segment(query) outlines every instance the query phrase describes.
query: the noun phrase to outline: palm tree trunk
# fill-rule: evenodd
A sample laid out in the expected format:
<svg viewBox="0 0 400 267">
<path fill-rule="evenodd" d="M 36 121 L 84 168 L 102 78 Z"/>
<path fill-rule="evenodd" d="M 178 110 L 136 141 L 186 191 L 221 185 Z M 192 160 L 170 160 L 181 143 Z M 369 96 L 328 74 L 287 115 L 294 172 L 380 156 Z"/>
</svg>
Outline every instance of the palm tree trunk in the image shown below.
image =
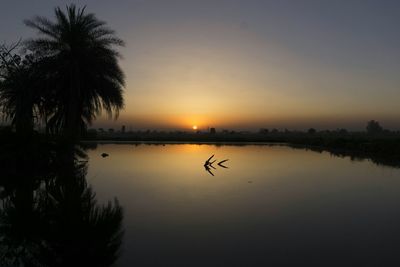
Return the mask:
<svg viewBox="0 0 400 267">
<path fill-rule="evenodd" d="M 32 135 L 33 129 L 33 119 L 32 121 L 33 115 L 32 108 L 30 104 L 28 103 L 24 103 L 25 107 L 22 109 L 17 109 L 17 111 L 15 115 L 15 127 L 17 135 L 21 137 L 26 138 Z"/>
<path fill-rule="evenodd" d="M 73 142 L 77 141 L 79 139 L 80 135 L 79 118 L 80 114 L 79 110 L 81 98 L 80 100 L 80 83 L 79 66 L 76 62 L 71 74 L 71 81 L 70 86 L 69 97 L 67 105 L 68 108 L 66 116 L 65 127 L 65 132 L 66 138 Z"/>
</svg>

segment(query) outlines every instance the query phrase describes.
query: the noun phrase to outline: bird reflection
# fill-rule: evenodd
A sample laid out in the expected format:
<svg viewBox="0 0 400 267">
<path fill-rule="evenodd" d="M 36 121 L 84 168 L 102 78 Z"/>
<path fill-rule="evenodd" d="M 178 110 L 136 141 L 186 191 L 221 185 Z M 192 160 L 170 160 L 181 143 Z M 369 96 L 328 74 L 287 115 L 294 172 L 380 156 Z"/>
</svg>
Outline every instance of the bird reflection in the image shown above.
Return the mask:
<svg viewBox="0 0 400 267">
<path fill-rule="evenodd" d="M 122 208 L 116 199 L 105 205 L 97 204 L 94 191 L 87 183 L 86 179 L 87 169 L 87 156 L 84 150 L 69 146 L 69 147 L 45 149 L 29 148 L 14 148 L 0 154 L 0 170 L 2 174 L 0 180 L 0 241 L 0 266 L 110 266 L 118 259 L 123 234 L 122 225 L 123 215 Z"/>
</svg>

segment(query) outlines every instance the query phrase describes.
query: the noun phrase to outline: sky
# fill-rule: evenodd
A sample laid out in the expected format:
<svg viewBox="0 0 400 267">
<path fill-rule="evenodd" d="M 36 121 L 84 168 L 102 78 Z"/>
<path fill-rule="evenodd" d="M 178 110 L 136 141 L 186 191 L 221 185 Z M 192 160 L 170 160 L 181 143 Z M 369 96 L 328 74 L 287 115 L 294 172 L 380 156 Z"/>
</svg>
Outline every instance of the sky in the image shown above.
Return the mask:
<svg viewBox="0 0 400 267">
<path fill-rule="evenodd" d="M 101 116 L 92 127 L 111 127 L 118 128 L 124 125 L 131 130 L 148 129 L 175 130 L 190 129 L 196 124 L 201 130 L 212 126 L 218 129 L 254 130 L 262 128 L 306 129 L 312 127 L 319 129 L 347 128 L 354 130 L 364 129 L 368 120 L 377 119 L 385 128 L 400 129 L 400 33 L 400 1 L 382 0 L 274 0 L 136 0 L 89 0 L 74 2 L 107 23 L 127 45 L 119 50 L 123 56 L 120 64 L 126 75 L 125 106 L 116 122 Z M 0 4 L 0 43 L 16 41 L 21 38 L 33 37 L 35 32 L 23 25 L 23 20 L 38 15 L 54 19 L 54 7 L 63 6 L 72 2 L 50 0 L 30 1 L 2 0 Z"/>
</svg>

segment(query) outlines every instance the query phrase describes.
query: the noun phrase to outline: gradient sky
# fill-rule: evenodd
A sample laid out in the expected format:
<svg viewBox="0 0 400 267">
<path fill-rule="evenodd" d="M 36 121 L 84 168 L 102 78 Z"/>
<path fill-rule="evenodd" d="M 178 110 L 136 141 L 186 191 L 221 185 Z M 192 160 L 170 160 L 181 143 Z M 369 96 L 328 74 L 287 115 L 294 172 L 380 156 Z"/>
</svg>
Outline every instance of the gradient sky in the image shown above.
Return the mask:
<svg viewBox="0 0 400 267">
<path fill-rule="evenodd" d="M 336 128 L 362 129 L 369 119 L 379 120 L 385 128 L 400 129 L 400 31 L 400 1 L 380 0 L 294 0 L 290 1 L 280 0 L 271 1 L 263 0 L 146 0 L 128 1 L 89 0 L 74 2 L 79 5 L 87 5 L 87 11 L 95 13 L 99 19 L 106 21 L 127 44 L 121 51 L 123 58 L 121 64 L 126 75 L 125 106 L 117 122 L 103 118 L 94 123 L 94 127 L 119 127 L 124 124 L 133 129 L 190 129 L 193 124 L 203 128 L 209 127 L 239 129 L 257 129 L 261 127 L 299 129 L 314 127 L 319 129 Z M 34 35 L 32 30 L 24 26 L 22 20 L 37 15 L 53 17 L 53 10 L 56 5 L 64 6 L 68 1 L 41 0 L 37 1 L 20 1 L 2 0 L 0 6 L 0 42 L 11 42 Z"/>
</svg>

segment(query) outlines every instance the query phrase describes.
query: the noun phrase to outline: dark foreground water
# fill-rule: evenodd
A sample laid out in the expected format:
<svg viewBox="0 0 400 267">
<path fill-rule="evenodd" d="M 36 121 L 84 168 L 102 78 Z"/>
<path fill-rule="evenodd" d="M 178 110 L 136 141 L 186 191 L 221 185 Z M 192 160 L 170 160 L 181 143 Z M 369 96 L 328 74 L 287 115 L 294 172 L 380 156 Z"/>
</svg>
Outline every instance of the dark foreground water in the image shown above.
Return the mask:
<svg viewBox="0 0 400 267">
<path fill-rule="evenodd" d="M 53 257 L 48 265 L 76 264 L 78 255 L 87 266 L 102 266 L 114 262 L 116 266 L 400 266 L 400 169 L 376 165 L 368 161 L 353 161 L 348 158 L 334 157 L 327 153 L 320 153 L 283 146 L 226 146 L 182 144 L 161 145 L 105 144 L 86 151 L 88 158 L 79 165 L 76 161 L 72 171 L 63 163 L 54 167 L 54 177 L 44 182 L 28 197 L 39 211 L 33 215 L 24 198 L 18 201 L 18 188 L 9 196 L 4 188 L 1 192 L 6 204 L 2 214 L 0 256 L 12 253 L 26 260 L 44 257 Z M 202 165 L 212 154 L 217 161 L 208 170 Z M 35 230 L 25 230 L 34 222 L 38 228 L 45 224 L 40 233 Z M 223 159 L 230 159 L 221 166 L 216 164 Z M 102 157 L 101 153 L 107 153 L 109 157 Z"/>
</svg>

